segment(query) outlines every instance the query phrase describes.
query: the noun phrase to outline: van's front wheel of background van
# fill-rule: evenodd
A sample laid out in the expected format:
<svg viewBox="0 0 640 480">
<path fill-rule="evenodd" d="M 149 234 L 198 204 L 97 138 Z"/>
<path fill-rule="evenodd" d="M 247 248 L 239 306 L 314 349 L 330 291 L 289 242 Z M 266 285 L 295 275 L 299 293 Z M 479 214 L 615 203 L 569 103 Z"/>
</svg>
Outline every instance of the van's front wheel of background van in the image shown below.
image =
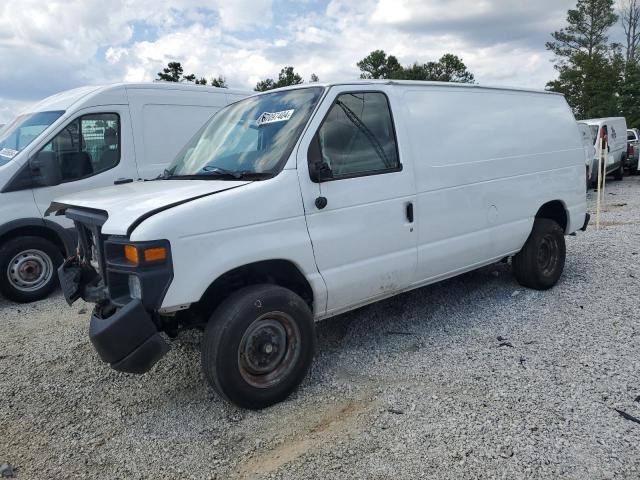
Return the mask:
<svg viewBox="0 0 640 480">
<path fill-rule="evenodd" d="M 6 298 L 17 302 L 24 303 L 39 300 L 47 296 L 57 285 L 57 268 L 62 264 L 63 258 L 57 246 L 45 238 L 33 236 L 13 238 L 0 246 L 0 292 Z"/>
<path fill-rule="evenodd" d="M 308 306 L 298 295 L 287 289 L 273 285 L 257 285 L 244 288 L 233 294 L 219 306 L 213 314 L 205 330 L 201 354 L 203 371 L 208 382 L 218 393 L 229 401 L 241 407 L 251 409 L 261 409 L 282 401 L 290 395 L 302 381 L 311 364 L 315 348 L 315 327 L 312 313 Z"/>
<path fill-rule="evenodd" d="M 566 249 L 563 230 L 555 221 L 543 218 L 536 218 L 530 236 L 521 251 L 515 255 L 512 262 L 513 268 L 517 281 L 523 286 L 544 291 L 554 286 L 561 275 L 564 267 L 566 253 Z"/>
</svg>

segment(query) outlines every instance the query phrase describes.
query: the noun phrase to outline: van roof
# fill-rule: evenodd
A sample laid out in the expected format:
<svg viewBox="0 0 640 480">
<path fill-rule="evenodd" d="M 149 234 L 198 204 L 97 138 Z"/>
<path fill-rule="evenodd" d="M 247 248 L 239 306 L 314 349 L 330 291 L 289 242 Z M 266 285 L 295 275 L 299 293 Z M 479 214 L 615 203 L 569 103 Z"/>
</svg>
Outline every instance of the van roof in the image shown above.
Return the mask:
<svg viewBox="0 0 640 480">
<path fill-rule="evenodd" d="M 119 83 L 104 85 L 85 86 L 60 92 L 44 99 L 28 108 L 27 112 L 66 110 L 80 100 L 85 99 L 107 92 L 120 89 L 144 89 L 196 91 L 200 92 L 205 91 L 219 93 L 240 94 L 247 95 L 252 93 L 246 90 L 212 87 L 179 82 L 140 82 L 136 83 Z"/>
<path fill-rule="evenodd" d="M 603 118 L 597 118 L 580 120 L 580 122 L 583 122 L 592 125 L 599 125 L 603 123 L 614 121 L 624 120 L 626 123 L 626 121 L 625 117 L 605 117 Z"/>
<path fill-rule="evenodd" d="M 326 87 L 356 85 L 400 85 L 424 87 L 429 86 L 449 87 L 456 88 L 487 89 L 496 90 L 513 91 L 554 95 L 563 95 L 561 93 L 538 89 L 532 89 L 516 87 L 483 85 L 463 83 L 449 82 L 421 81 L 409 80 L 393 80 L 385 79 L 381 80 L 369 79 L 357 80 L 342 82 L 322 82 L 301 84 L 280 88 L 276 90 L 285 90 L 301 88 L 309 88 L 317 86 Z M 270 89 L 268 92 L 274 91 Z"/>
</svg>

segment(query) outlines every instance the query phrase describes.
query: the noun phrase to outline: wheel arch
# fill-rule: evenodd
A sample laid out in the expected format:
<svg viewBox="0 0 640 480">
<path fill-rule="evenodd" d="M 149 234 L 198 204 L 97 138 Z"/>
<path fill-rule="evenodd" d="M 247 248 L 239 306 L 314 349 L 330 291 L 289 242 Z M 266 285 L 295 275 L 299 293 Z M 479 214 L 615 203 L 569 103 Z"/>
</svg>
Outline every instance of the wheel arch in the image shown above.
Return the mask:
<svg viewBox="0 0 640 480">
<path fill-rule="evenodd" d="M 63 255 L 69 255 L 74 249 L 74 234 L 56 223 L 49 220 L 38 218 L 25 218 L 8 222 L 0 226 L 0 244 L 10 239 L 22 236 L 38 236 L 46 239 L 52 242 L 59 248 Z"/>
<path fill-rule="evenodd" d="M 535 218 L 544 218 L 552 220 L 559 224 L 563 231 L 566 233 L 567 229 L 570 224 L 570 219 L 568 210 L 564 202 L 560 200 L 553 200 L 547 202 L 540 207 L 536 213 Z"/>
<path fill-rule="evenodd" d="M 301 297 L 314 312 L 314 293 L 310 283 L 298 265 L 288 259 L 270 259 L 249 263 L 232 269 L 220 275 L 211 283 L 197 303 L 197 307 L 203 315 L 209 316 L 222 301 L 235 291 L 248 286 L 267 283 L 281 286 L 292 291 Z"/>
</svg>

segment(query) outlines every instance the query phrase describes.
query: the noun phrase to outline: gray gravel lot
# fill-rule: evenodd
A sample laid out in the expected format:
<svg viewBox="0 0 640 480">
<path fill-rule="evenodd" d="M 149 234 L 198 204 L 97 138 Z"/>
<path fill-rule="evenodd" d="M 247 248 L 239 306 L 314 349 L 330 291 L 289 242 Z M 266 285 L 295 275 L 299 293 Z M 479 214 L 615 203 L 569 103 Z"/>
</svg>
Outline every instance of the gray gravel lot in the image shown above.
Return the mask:
<svg viewBox="0 0 640 480">
<path fill-rule="evenodd" d="M 79 302 L 69 309 L 59 294 L 35 304 L 18 306 L 0 299 L 0 464 L 11 464 L 18 478 L 308 478 L 437 479 L 486 478 L 562 478 L 575 479 L 640 478 L 640 424 L 620 415 L 615 408 L 640 419 L 640 315 L 637 310 L 640 280 L 640 177 L 626 177 L 624 181 L 608 183 L 603 228 L 567 238 L 567 265 L 557 287 L 545 293 L 523 289 L 514 280 L 508 265 L 500 264 L 387 300 L 318 324 L 318 353 L 311 373 L 296 394 L 286 402 L 260 412 L 240 411 L 217 398 L 204 382 L 199 366 L 199 333 L 181 336 L 168 356 L 144 377 L 115 373 L 100 362 L 87 337 L 89 307 Z M 596 209 L 590 192 L 590 210 Z"/>
</svg>

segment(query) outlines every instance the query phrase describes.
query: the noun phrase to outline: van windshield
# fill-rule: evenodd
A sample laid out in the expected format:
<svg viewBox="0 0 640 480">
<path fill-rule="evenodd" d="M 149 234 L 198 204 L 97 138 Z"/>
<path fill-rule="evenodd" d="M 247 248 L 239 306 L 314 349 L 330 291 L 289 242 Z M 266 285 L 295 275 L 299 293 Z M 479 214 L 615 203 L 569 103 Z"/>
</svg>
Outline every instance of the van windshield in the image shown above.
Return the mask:
<svg viewBox="0 0 640 480">
<path fill-rule="evenodd" d="M 0 166 L 7 163 L 34 140 L 48 127 L 64 114 L 64 111 L 48 111 L 26 114 L 19 116 L 0 130 Z"/>
<path fill-rule="evenodd" d="M 191 177 L 204 178 L 267 178 L 275 175 L 284 165 L 324 90 L 321 86 L 274 92 L 248 98 L 228 106 L 215 114 L 185 147 L 166 171 L 162 178 L 187 178 Z"/>
</svg>

